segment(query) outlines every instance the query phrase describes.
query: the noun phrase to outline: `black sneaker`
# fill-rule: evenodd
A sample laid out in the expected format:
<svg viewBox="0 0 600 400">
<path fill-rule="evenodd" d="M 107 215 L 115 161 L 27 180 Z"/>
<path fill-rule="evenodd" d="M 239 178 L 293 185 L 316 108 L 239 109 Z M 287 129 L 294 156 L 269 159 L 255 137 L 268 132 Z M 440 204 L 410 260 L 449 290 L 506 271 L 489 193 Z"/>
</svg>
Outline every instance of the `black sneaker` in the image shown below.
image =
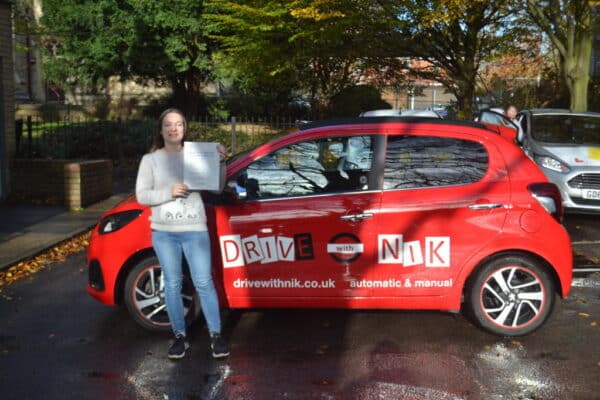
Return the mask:
<svg viewBox="0 0 600 400">
<path fill-rule="evenodd" d="M 219 333 L 211 333 L 211 349 L 213 358 L 220 358 L 227 357 L 230 353 L 228 345 Z"/>
<path fill-rule="evenodd" d="M 184 357 L 186 351 L 190 346 L 184 335 L 176 334 L 175 340 L 171 346 L 168 351 L 168 358 L 173 359 L 180 359 Z"/>
</svg>

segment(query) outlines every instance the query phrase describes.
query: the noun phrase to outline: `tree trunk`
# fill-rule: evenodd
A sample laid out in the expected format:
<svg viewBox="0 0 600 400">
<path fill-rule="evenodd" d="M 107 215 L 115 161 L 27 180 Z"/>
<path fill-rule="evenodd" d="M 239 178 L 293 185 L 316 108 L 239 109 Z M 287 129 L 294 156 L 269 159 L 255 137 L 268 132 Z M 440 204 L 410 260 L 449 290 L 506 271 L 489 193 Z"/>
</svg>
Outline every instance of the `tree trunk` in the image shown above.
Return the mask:
<svg viewBox="0 0 600 400">
<path fill-rule="evenodd" d="M 471 85 L 467 82 L 463 82 L 458 84 L 453 91 L 453 93 L 457 99 L 457 119 L 473 120 L 474 115 L 474 111 L 473 107 L 474 103 L 474 96 L 475 90 L 474 85 L 475 84 Z"/>
<path fill-rule="evenodd" d="M 591 60 L 591 53 L 593 40 L 593 36 L 585 32 L 581 32 L 577 35 L 579 40 L 574 43 L 572 52 L 569 54 L 569 58 L 564 61 L 565 67 L 564 71 L 565 75 L 565 79 L 570 96 L 570 110 L 574 112 L 587 111 L 588 105 L 587 97 L 589 81 L 589 68 Z"/>
<path fill-rule="evenodd" d="M 589 72 L 591 61 L 591 53 L 594 35 L 592 15 L 597 11 L 592 10 L 592 1 L 572 0 L 564 3 L 558 12 L 566 14 L 562 22 L 559 18 L 554 18 L 554 13 L 549 13 L 534 0 L 527 0 L 527 9 L 534 22 L 545 32 L 560 55 L 562 77 L 570 95 L 570 111 L 587 111 L 587 95 L 589 79 Z"/>
<path fill-rule="evenodd" d="M 587 111 L 588 105 L 587 96 L 588 92 L 589 76 L 583 76 L 573 80 L 573 81 L 569 88 L 570 96 L 570 111 L 576 112 Z"/>
<path fill-rule="evenodd" d="M 182 75 L 181 75 L 171 80 L 173 92 L 173 100 L 174 106 L 181 110 L 188 119 L 197 119 L 205 110 L 205 103 L 204 96 L 202 89 L 205 83 L 205 79 L 203 75 L 194 71 L 189 71 Z"/>
</svg>

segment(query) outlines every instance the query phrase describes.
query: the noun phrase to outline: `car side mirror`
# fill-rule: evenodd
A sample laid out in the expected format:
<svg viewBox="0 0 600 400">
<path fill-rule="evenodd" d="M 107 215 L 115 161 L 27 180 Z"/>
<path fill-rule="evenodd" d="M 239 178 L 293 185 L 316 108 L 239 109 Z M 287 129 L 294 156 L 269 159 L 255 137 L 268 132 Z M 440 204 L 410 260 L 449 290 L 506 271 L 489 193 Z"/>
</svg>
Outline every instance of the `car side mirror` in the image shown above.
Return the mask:
<svg viewBox="0 0 600 400">
<path fill-rule="evenodd" d="M 228 182 L 224 191 L 229 199 L 233 201 L 240 200 L 251 199 L 255 199 L 259 197 L 259 185 L 258 180 L 252 178 L 243 179 L 233 180 Z"/>
</svg>

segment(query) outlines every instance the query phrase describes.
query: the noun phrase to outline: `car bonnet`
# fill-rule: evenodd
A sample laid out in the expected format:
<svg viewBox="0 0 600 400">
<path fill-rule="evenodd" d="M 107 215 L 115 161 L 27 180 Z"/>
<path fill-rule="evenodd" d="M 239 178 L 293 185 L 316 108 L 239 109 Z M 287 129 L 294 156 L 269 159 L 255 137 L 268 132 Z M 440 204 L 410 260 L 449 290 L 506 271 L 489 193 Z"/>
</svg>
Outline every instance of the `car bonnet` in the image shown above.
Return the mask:
<svg viewBox="0 0 600 400">
<path fill-rule="evenodd" d="M 571 167 L 598 167 L 600 170 L 600 146 L 568 145 L 542 145 L 538 143 L 543 149 L 551 155 L 559 159 Z"/>
</svg>

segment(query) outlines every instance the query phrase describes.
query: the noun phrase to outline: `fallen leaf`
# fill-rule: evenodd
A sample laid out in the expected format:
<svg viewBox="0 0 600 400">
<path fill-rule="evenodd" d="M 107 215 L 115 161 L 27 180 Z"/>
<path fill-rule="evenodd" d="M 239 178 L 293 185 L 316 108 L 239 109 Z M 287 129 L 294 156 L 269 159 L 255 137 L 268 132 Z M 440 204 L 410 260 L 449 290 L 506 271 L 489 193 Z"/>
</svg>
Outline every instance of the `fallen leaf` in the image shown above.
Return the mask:
<svg viewBox="0 0 600 400">
<path fill-rule="evenodd" d="M 43 269 L 48 265 L 52 263 L 63 261 L 71 254 L 84 250 L 89 244 L 89 238 L 92 231 L 88 231 L 58 244 L 42 253 L 29 259 L 24 260 L 10 267 L 3 272 L 0 272 L 0 287 L 11 284 L 16 281 L 31 275 Z"/>
<path fill-rule="evenodd" d="M 590 314 L 582 312 L 581 312 L 577 314 L 581 317 L 587 318 L 590 317 Z"/>
<path fill-rule="evenodd" d="M 595 327 L 597 326 L 597 322 L 595 321 L 593 322 L 592 323 L 591 321 L 590 326 Z"/>
</svg>

